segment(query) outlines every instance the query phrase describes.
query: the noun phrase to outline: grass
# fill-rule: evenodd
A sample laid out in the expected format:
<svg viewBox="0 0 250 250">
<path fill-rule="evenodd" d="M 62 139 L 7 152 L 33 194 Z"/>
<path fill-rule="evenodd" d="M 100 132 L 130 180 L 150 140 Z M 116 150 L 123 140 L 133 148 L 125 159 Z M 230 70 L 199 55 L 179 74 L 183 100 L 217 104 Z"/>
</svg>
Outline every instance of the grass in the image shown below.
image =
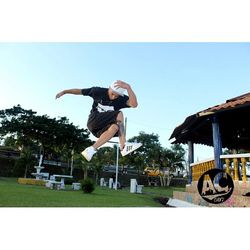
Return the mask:
<svg viewBox="0 0 250 250">
<path fill-rule="evenodd" d="M 97 186 L 93 193 L 89 194 L 85 194 L 81 191 L 72 191 L 69 186 L 67 190 L 62 190 L 60 191 L 48 189 L 42 186 L 26 185 L 17 184 L 17 179 L 13 178 L 0 178 L 0 207 L 163 207 L 160 203 L 155 201 L 154 198 L 161 196 L 168 197 L 172 197 L 174 190 L 184 190 L 184 188 L 160 187 L 143 187 L 143 194 L 131 194 L 128 188 L 120 190 L 112 190 L 107 187 L 101 187 Z"/>
</svg>

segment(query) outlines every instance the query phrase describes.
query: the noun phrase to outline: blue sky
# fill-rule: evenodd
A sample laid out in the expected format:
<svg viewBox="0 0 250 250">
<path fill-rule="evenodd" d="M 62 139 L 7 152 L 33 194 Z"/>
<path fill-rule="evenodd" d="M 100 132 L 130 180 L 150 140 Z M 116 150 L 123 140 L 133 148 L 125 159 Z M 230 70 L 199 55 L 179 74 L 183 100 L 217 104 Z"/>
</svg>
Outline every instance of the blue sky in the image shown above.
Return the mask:
<svg viewBox="0 0 250 250">
<path fill-rule="evenodd" d="M 183 122 L 186 117 L 199 111 L 223 102 L 227 99 L 249 92 L 250 74 L 250 43 L 138 43 L 125 43 L 0 43 L 0 78 L 1 88 L 0 109 L 9 108 L 20 103 L 23 108 L 36 110 L 40 114 L 47 114 L 52 117 L 65 116 L 76 125 L 86 128 L 87 119 L 92 102 L 91 98 L 87 97 L 68 95 L 58 100 L 54 100 L 56 93 L 64 89 L 97 86 L 108 87 L 112 81 L 120 79 L 130 83 L 138 98 L 139 105 L 137 109 L 124 109 L 124 113 L 128 120 L 127 133 L 127 138 L 138 135 L 139 132 L 154 133 L 159 135 L 162 146 L 166 147 L 170 146 L 168 139 L 176 126 Z M 195 159 L 200 159 L 212 157 L 212 148 L 195 146 Z"/>
<path fill-rule="evenodd" d="M 249 3 L 245 0 L 230 1 L 224 0 L 201 1 L 197 0 L 135 0 L 118 1 L 114 0 L 45 0 L 41 1 L 23 0 L 0 1 L 0 109 L 11 107 L 19 103 L 25 108 L 31 108 L 42 114 L 47 114 L 52 117 L 67 116 L 75 124 L 84 127 L 91 104 L 88 98 L 68 96 L 55 101 L 55 94 L 65 88 L 99 85 L 106 86 L 115 79 L 121 79 L 130 82 L 138 96 L 139 108 L 125 111 L 128 121 L 128 137 L 136 135 L 140 131 L 159 133 L 162 145 L 169 146 L 168 139 L 174 128 L 182 122 L 187 116 L 241 94 L 249 92 L 249 43 L 204 43 L 200 44 L 195 42 L 235 42 L 250 41 L 249 22 Z M 94 242 L 102 248 L 110 244 L 110 231 L 113 244 L 123 242 L 124 247 L 139 246 L 143 244 L 138 238 L 144 239 L 151 222 L 163 228 L 157 232 L 158 238 L 164 239 L 170 234 L 173 244 L 186 248 L 191 236 L 188 232 L 193 232 L 202 237 L 197 230 L 201 221 L 215 221 L 225 215 L 225 210 L 209 210 L 208 214 L 201 210 L 195 210 L 195 214 L 189 209 L 187 214 L 176 210 L 142 209 L 130 211 L 118 210 L 101 210 L 91 209 L 86 211 L 79 210 L 69 211 L 71 222 L 77 220 L 73 237 L 64 230 L 70 246 L 79 247 L 83 234 L 87 235 L 83 244 L 92 246 Z M 38 217 L 46 223 L 38 226 L 48 232 L 47 222 L 50 218 L 57 225 L 68 225 L 64 220 L 66 210 L 43 211 L 37 210 L 29 210 L 27 216 Z M 17 208 L 15 215 L 7 209 L 0 217 L 4 224 L 4 235 L 2 245 L 7 246 L 18 241 L 13 242 L 13 226 L 11 234 L 6 234 L 11 217 L 15 223 L 24 217 Z M 158 43 L 154 44 L 144 43 L 130 44 L 126 43 L 112 44 L 66 44 L 56 42 L 73 42 L 125 42 L 165 42 L 190 41 L 196 43 Z M 200 159 L 212 156 L 212 149 L 195 147 L 195 152 Z M 182 235 L 174 233 L 179 227 L 178 219 L 189 227 Z M 162 241 L 147 241 L 144 250 L 162 245 Z M 117 221 L 127 231 L 113 230 L 113 224 L 109 222 L 112 215 L 113 221 Z M 221 230 L 217 241 L 212 241 L 217 245 L 224 248 L 223 231 Z M 37 243 L 37 230 L 32 230 L 30 239 L 31 245 Z M 45 238 L 50 245 L 58 248 L 58 242 L 53 239 Z M 237 218 L 239 210 L 230 210 L 230 218 Z M 234 220 L 223 220 L 225 227 L 231 227 Z M 32 42 L 54 42 L 49 44 L 22 43 L 27 41 Z M 243 230 L 238 237 L 247 237 L 247 230 Z M 19 229 L 15 236 L 24 238 Z M 62 230 L 58 230 L 60 239 L 64 237 Z M 149 221 L 144 218 L 152 215 L 154 219 Z M 129 236 L 125 243 L 124 235 L 128 232 Z M 130 226 L 134 218 L 137 226 Z M 207 223 L 206 226 L 212 225 L 211 230 L 214 230 L 213 223 Z M 248 211 L 244 210 L 246 214 L 243 218 L 248 218 Z M 68 247 L 66 241 L 61 248 Z M 102 240 L 96 241 L 96 234 Z M 92 218 L 97 223 L 102 227 L 97 227 Z M 6 45 L 1 42 L 14 42 Z M 77 225 L 88 225 L 80 228 Z M 97 233 L 91 234 L 94 229 Z"/>
</svg>

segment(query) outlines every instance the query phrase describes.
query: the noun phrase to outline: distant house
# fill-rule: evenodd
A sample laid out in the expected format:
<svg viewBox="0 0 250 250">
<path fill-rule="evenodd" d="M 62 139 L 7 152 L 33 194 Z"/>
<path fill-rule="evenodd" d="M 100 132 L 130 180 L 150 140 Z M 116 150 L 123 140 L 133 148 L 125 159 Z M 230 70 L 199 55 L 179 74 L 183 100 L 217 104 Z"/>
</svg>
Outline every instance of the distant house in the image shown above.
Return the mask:
<svg viewBox="0 0 250 250">
<path fill-rule="evenodd" d="M 2 146 L 0 146 L 0 157 L 5 158 L 12 158 L 16 159 L 20 157 L 20 151 L 12 149 L 8 147 Z"/>
</svg>

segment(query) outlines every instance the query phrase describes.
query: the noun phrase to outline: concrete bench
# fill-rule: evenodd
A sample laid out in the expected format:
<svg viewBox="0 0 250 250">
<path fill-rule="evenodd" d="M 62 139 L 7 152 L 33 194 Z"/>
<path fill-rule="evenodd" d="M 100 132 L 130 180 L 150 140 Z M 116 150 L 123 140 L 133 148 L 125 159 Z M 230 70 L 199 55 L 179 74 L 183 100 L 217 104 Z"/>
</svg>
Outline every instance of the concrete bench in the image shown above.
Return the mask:
<svg viewBox="0 0 250 250">
<path fill-rule="evenodd" d="M 108 182 L 107 181 L 106 182 L 104 178 L 100 178 L 100 185 L 101 187 L 106 186 L 107 186 Z"/>
<path fill-rule="evenodd" d="M 47 188 L 54 189 L 54 188 L 58 190 L 65 189 L 65 186 L 63 182 L 61 182 L 53 180 L 48 180 L 45 185 Z"/>
<path fill-rule="evenodd" d="M 142 188 L 145 186 L 143 185 L 138 185 L 137 180 L 135 179 L 130 179 L 130 193 L 142 193 Z"/>
<path fill-rule="evenodd" d="M 81 188 L 81 183 L 72 183 L 72 189 L 75 190 L 80 190 Z"/>
<path fill-rule="evenodd" d="M 142 193 L 142 188 L 143 190 L 144 185 L 138 185 L 137 183 L 136 189 L 136 193 Z"/>
</svg>

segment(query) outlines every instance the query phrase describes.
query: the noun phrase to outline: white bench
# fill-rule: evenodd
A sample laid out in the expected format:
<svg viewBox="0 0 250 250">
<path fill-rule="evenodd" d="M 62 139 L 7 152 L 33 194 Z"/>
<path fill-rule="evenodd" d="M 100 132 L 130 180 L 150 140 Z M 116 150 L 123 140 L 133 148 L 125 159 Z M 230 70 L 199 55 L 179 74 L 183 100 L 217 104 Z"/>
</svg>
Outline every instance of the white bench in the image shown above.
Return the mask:
<svg viewBox="0 0 250 250">
<path fill-rule="evenodd" d="M 48 185 L 46 186 L 52 189 L 55 188 L 58 190 L 65 189 L 65 178 L 69 178 L 72 179 L 73 177 L 74 176 L 64 175 L 52 175 L 51 174 L 50 179 L 46 184 Z M 60 181 L 55 181 L 58 179 L 60 179 Z"/>
<path fill-rule="evenodd" d="M 72 183 L 72 189 L 75 190 L 80 190 L 81 188 L 81 183 Z"/>
<path fill-rule="evenodd" d="M 55 180 L 60 179 L 60 182 L 64 183 L 65 179 L 67 178 L 71 179 L 74 177 L 70 175 L 71 176 L 67 175 L 52 175 L 51 178 L 51 180 Z"/>
<path fill-rule="evenodd" d="M 138 185 L 137 180 L 135 179 L 130 179 L 130 193 L 142 193 L 142 188 L 145 186 L 143 185 Z"/>
<path fill-rule="evenodd" d="M 65 189 L 65 184 L 62 182 L 57 181 L 53 180 L 47 180 L 45 185 L 47 188 L 60 190 Z"/>
<path fill-rule="evenodd" d="M 143 190 L 144 185 L 138 185 L 137 183 L 136 189 L 136 193 L 142 193 L 142 188 Z"/>
<path fill-rule="evenodd" d="M 101 187 L 106 186 L 107 186 L 108 182 L 107 181 L 106 182 L 104 178 L 100 178 L 100 185 Z"/>
</svg>

